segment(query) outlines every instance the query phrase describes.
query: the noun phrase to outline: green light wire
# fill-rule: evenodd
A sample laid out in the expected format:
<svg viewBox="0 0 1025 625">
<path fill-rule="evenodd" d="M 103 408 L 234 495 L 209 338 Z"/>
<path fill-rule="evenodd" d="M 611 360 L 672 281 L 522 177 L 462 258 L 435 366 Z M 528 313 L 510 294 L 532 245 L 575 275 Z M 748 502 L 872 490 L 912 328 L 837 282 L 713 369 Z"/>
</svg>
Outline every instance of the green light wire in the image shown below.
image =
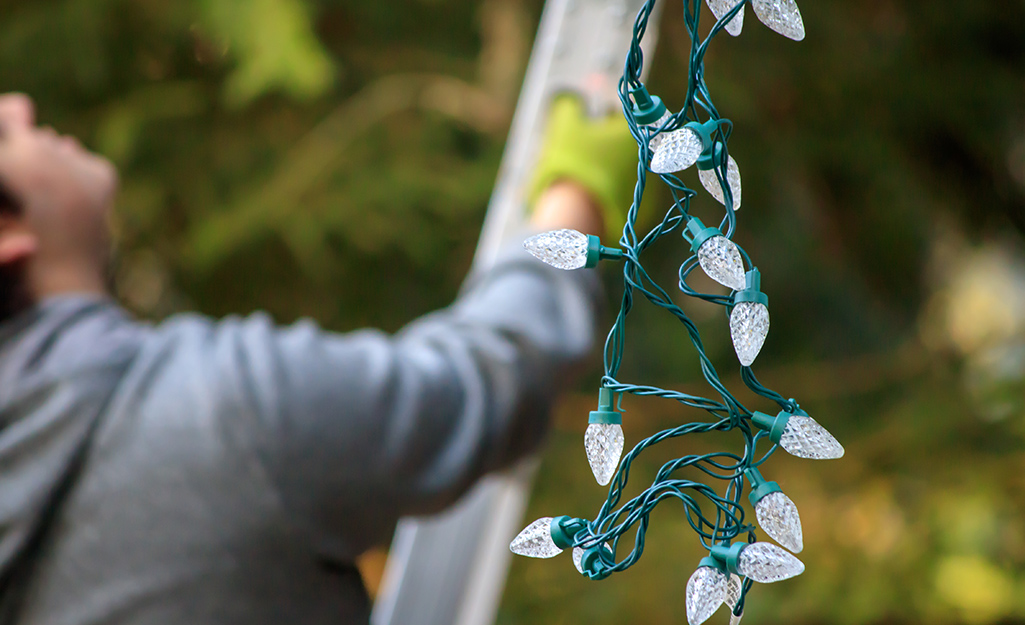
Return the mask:
<svg viewBox="0 0 1025 625">
<path fill-rule="evenodd" d="M 736 226 L 731 187 L 726 183 L 727 145 L 733 124 L 720 117 L 704 79 L 704 57 L 715 35 L 742 9 L 747 0 L 739 2 L 715 24 L 703 41 L 698 34 L 702 0 L 683 0 L 685 25 L 691 40 L 688 86 L 683 107 L 660 127 L 639 125 L 635 119 L 630 92 L 642 86 L 640 79 L 643 60 L 641 45 L 656 0 L 648 0 L 635 19 L 632 39 L 618 88 L 624 114 L 639 147 L 637 177 L 633 199 L 619 243 L 624 254 L 624 289 L 621 306 L 605 342 L 603 386 L 617 393 L 664 398 L 708 412 L 712 420 L 689 423 L 662 431 L 641 441 L 622 458 L 605 501 L 598 513 L 574 539 L 574 546 L 586 549 L 610 542 L 612 553 L 598 549 L 603 571 L 595 579 L 625 570 L 637 562 L 643 553 L 650 512 L 664 500 L 675 499 L 683 505 L 686 519 L 705 548 L 739 539 L 755 542 L 755 526 L 746 522 L 741 500 L 744 490 L 744 470 L 762 465 L 777 448 L 775 444 L 759 458 L 756 453 L 757 442 L 769 435 L 751 425 L 751 412 L 726 388 L 704 350 L 698 327 L 646 271 L 641 262 L 642 253 L 660 239 L 683 227 L 690 214 L 690 201 L 697 195 L 672 174 L 658 175 L 672 193 L 673 203 L 661 222 L 641 238 L 636 231 L 637 216 L 646 185 L 651 152 L 649 141 L 659 133 L 675 130 L 690 122 L 720 120 L 712 140 L 723 149 L 723 162 L 714 172 L 724 192 L 726 211 L 719 228 L 731 240 Z M 650 386 L 627 383 L 617 379 L 626 343 L 626 322 L 637 294 L 676 317 L 684 326 L 700 360 L 702 376 L 718 395 L 718 400 Z M 644 451 L 661 442 L 692 434 L 738 431 L 744 438 L 743 455 L 724 452 L 682 456 L 663 464 L 649 487 L 626 503 L 622 501 L 633 461 Z M 679 269 L 679 288 L 685 295 L 732 309 L 733 297 L 699 292 L 688 286 L 687 279 L 699 264 L 694 254 Z M 793 411 L 798 405 L 760 384 L 750 368 L 741 366 L 741 379 L 752 392 L 779 405 L 782 410 Z M 706 483 L 678 478 L 680 470 L 695 468 L 709 478 L 726 482 L 722 496 Z M 635 529 L 633 548 L 623 559 L 614 559 L 625 533 Z M 745 580 L 734 613 L 741 614 L 751 581 Z M 711 517 L 703 511 L 699 501 L 710 503 L 716 511 Z M 747 254 L 738 247 L 747 266 L 754 266 Z"/>
</svg>

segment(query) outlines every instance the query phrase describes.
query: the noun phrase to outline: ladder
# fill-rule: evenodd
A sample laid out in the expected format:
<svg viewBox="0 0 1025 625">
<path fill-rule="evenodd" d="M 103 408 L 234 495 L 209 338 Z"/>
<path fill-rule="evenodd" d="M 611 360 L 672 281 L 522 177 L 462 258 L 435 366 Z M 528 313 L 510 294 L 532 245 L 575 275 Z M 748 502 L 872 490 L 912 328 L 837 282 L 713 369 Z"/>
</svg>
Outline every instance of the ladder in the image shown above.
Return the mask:
<svg viewBox="0 0 1025 625">
<path fill-rule="evenodd" d="M 371 616 L 371 625 L 491 625 L 496 617 L 511 555 L 507 545 L 520 529 L 538 459 L 529 459 L 506 471 L 484 478 L 452 508 L 442 514 L 426 518 L 406 518 L 399 521 L 389 554 L 380 593 Z M 631 38 L 634 18 L 646 0 L 547 0 L 476 251 L 472 272 L 492 266 L 499 252 L 524 225 L 524 190 L 537 158 L 549 104 L 554 94 L 570 90 L 582 96 L 591 115 L 611 114 L 620 110 L 617 86 Z M 654 32 L 645 37 L 645 57 L 650 59 L 654 51 Z M 659 16 L 653 13 L 648 24 L 657 25 Z"/>
</svg>

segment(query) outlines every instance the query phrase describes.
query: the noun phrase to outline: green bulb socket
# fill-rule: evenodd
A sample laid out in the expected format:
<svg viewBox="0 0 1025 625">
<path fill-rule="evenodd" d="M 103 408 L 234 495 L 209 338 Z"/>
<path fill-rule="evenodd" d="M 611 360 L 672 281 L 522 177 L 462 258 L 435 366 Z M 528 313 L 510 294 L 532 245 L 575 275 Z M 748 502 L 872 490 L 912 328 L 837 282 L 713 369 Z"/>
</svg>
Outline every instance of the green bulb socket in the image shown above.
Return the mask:
<svg viewBox="0 0 1025 625">
<path fill-rule="evenodd" d="M 767 481 L 756 468 L 751 468 L 745 471 L 745 475 L 751 484 L 752 490 L 749 496 L 749 500 L 752 506 L 756 506 L 759 501 L 766 496 L 774 492 L 783 492 L 776 481 Z"/>
<path fill-rule="evenodd" d="M 767 296 L 760 290 L 760 273 L 756 267 L 747 272 L 745 276 L 746 280 L 746 288 L 734 294 L 734 304 L 745 302 L 751 302 L 760 303 L 767 306 L 768 300 Z"/>
<path fill-rule="evenodd" d="M 723 236 L 721 232 L 718 228 L 710 227 L 706 227 L 699 218 L 691 216 L 683 233 L 684 239 L 690 242 L 692 252 L 696 253 L 701 246 L 709 239 L 718 236 Z"/>
<path fill-rule="evenodd" d="M 726 120 L 718 119 L 712 119 L 703 123 L 691 122 L 685 125 L 697 134 L 701 141 L 703 148 L 702 152 L 697 161 L 696 165 L 699 170 L 710 170 L 721 166 L 725 159 L 723 147 L 721 143 L 714 142 L 713 136 L 718 130 L 721 123 Z"/>
<path fill-rule="evenodd" d="M 651 124 L 656 122 L 665 114 L 667 110 L 661 99 L 656 96 L 651 96 L 643 85 L 637 88 L 630 91 L 630 93 L 634 100 L 632 112 L 635 119 L 638 124 L 645 125 Z"/>
<path fill-rule="evenodd" d="M 608 387 L 602 387 L 599 391 L 599 400 L 598 409 L 590 412 L 588 422 L 590 424 L 622 424 L 622 413 L 614 409 L 613 405 L 614 393 Z"/>
<path fill-rule="evenodd" d="M 702 170 L 713 170 L 719 168 L 725 160 L 723 145 L 720 143 L 715 143 L 703 151 L 696 162 L 697 169 Z"/>
<path fill-rule="evenodd" d="M 614 560 L 614 556 L 610 549 L 603 545 L 599 545 L 586 549 L 581 559 L 581 567 L 584 573 L 589 579 L 597 581 L 608 577 L 611 573 L 611 564 Z M 603 551 L 605 555 L 604 559 L 602 556 Z"/>
<path fill-rule="evenodd" d="M 700 560 L 697 568 L 705 567 L 709 567 L 714 569 L 723 573 L 727 572 L 724 564 L 715 558 L 710 555 L 705 557 Z"/>
<path fill-rule="evenodd" d="M 703 123 L 697 122 L 689 122 L 684 126 L 689 128 L 696 133 L 701 141 L 703 149 L 708 151 L 713 142 L 713 134 L 718 130 L 719 120 L 711 119 Z"/>
<path fill-rule="evenodd" d="M 550 524 L 550 532 L 553 542 L 561 549 L 567 549 L 573 547 L 575 537 L 578 533 L 586 528 L 586 523 L 583 519 L 575 518 L 563 515 L 553 518 Z"/>
<path fill-rule="evenodd" d="M 758 412 L 753 413 L 751 418 L 753 423 L 760 428 L 769 432 L 769 438 L 773 443 L 778 444 L 785 430 L 791 414 L 785 411 L 782 411 L 775 417 L 764 413 Z"/>
<path fill-rule="evenodd" d="M 742 575 L 739 570 L 738 565 L 740 553 L 747 547 L 747 543 L 740 542 L 732 545 L 717 545 L 712 547 L 710 556 L 720 562 L 720 569 L 724 569 L 732 574 Z"/>
<path fill-rule="evenodd" d="M 596 235 L 588 235 L 587 254 L 585 264 L 585 268 L 592 268 L 596 266 L 601 259 L 618 260 L 622 258 L 623 254 L 621 250 L 604 247 Z"/>
</svg>

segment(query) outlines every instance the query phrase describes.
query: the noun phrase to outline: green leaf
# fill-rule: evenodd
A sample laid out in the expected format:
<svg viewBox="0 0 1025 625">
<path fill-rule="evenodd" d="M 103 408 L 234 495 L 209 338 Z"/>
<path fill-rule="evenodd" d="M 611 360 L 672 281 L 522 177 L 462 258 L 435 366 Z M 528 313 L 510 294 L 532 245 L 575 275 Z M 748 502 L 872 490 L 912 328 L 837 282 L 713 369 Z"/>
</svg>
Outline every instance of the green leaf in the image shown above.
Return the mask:
<svg viewBox="0 0 1025 625">
<path fill-rule="evenodd" d="M 261 96 L 275 91 L 284 93 L 297 100 L 308 100 L 324 94 L 333 85 L 337 71 L 336 64 L 315 35 L 308 10 L 302 0 L 201 0 L 200 6 L 204 29 L 214 38 L 221 42 L 238 64 L 227 79 L 223 95 L 227 106 L 235 108 L 244 106 Z"/>
</svg>

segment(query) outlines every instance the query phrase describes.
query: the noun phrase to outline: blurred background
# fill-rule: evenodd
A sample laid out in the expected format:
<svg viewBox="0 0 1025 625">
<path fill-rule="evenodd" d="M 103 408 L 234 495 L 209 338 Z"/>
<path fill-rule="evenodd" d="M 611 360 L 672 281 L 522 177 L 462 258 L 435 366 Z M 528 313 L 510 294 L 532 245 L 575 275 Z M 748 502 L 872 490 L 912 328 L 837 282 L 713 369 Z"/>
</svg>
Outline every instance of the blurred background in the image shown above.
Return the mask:
<svg viewBox="0 0 1025 625">
<path fill-rule="evenodd" d="M 750 17 L 741 38 L 718 37 L 707 59 L 706 78 L 719 110 L 736 124 L 730 148 L 742 167 L 745 195 L 736 240 L 758 261 L 771 305 L 772 330 L 755 369 L 762 382 L 799 402 L 847 446 L 844 460 L 818 463 L 777 455 L 763 468 L 798 504 L 804 522 L 806 574 L 786 583 L 756 587 L 748 599 L 747 623 L 1025 623 L 1025 101 L 1025 2 L 816 1 L 801 4 L 809 38 L 799 44 L 779 37 Z M 370 324 L 390 330 L 452 300 L 471 260 L 542 6 L 541 0 L 416 0 L 371 2 L 308 0 L 6 0 L 0 3 L 0 88 L 32 94 L 42 122 L 78 136 L 119 165 L 124 183 L 117 211 L 119 297 L 131 309 L 152 320 L 186 309 L 218 315 L 267 309 L 282 323 L 308 315 L 341 332 Z M 655 511 L 644 558 L 628 572 L 597 584 L 578 576 L 568 558 L 514 561 L 498 621 L 501 625 L 575 623 L 684 623 L 684 586 L 701 553 L 678 507 Z M 605 497 L 587 468 L 581 440 L 601 372 L 596 366 L 561 404 L 526 520 L 553 514 L 592 516 Z M 632 317 L 622 378 L 705 394 L 690 343 L 670 317 L 641 305 Z M 679 3 L 666 3 L 649 85 L 672 109 L 682 103 L 689 50 Z M 686 301 L 728 386 L 742 387 L 720 309 Z M 627 445 L 665 426 L 702 417 L 662 402 L 626 401 Z M 667 289 L 687 251 L 683 244 L 653 248 L 647 265 Z M 638 489 L 672 453 L 735 444 L 711 438 L 652 453 L 633 475 Z M 361 563 L 374 590 L 383 556 L 377 552 Z M 616 275 L 609 271 L 610 299 L 617 297 Z"/>
</svg>

